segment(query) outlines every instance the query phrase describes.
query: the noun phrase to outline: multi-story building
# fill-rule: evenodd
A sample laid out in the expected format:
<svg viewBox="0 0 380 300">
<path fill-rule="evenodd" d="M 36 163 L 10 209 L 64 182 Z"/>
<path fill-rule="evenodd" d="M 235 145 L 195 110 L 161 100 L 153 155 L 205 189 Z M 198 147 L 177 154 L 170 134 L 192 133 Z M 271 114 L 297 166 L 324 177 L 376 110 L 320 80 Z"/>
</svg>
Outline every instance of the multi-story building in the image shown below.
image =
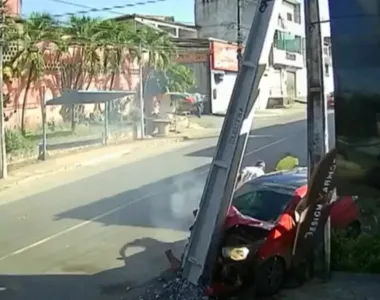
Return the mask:
<svg viewBox="0 0 380 300">
<path fill-rule="evenodd" d="M 328 0 L 319 0 L 320 8 L 321 30 L 321 34 L 323 42 L 323 51 L 324 73 L 324 83 L 325 95 L 334 91 L 333 69 L 332 66 L 331 40 L 331 34 L 329 20 L 330 18 L 329 13 Z"/>
<path fill-rule="evenodd" d="M 307 91 L 306 60 L 305 53 L 305 27 L 302 0 L 282 0 L 282 6 L 280 12 L 277 17 L 277 22 L 271 22 L 275 28 L 268 29 L 268 32 L 274 32 L 273 40 L 268 58 L 266 71 L 262 80 L 265 80 L 265 84 L 260 83 L 260 94 L 268 95 L 265 99 L 261 98 L 257 106 L 258 110 L 279 105 L 283 105 L 298 99 L 305 99 Z M 226 40 L 232 42 L 236 42 L 237 38 L 237 0 L 202 0 L 200 1 L 195 1 L 195 25 L 198 27 L 199 37 L 211 37 Z M 243 7 L 241 17 L 241 21 L 242 35 L 245 43 L 252 21 L 255 9 L 260 0 L 241 0 Z M 332 79 L 331 68 L 331 59 L 328 59 L 330 46 L 326 46 L 324 51 L 328 50 L 325 54 L 325 73 Z"/>
</svg>

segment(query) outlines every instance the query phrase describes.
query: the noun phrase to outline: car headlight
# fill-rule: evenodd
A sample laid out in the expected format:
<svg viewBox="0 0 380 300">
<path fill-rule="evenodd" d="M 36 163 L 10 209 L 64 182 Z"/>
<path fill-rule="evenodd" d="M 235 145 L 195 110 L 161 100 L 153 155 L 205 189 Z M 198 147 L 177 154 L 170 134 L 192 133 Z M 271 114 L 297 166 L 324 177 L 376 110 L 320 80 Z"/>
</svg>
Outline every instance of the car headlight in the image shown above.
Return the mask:
<svg viewBox="0 0 380 300">
<path fill-rule="evenodd" d="M 224 258 L 228 258 L 235 261 L 242 261 L 246 259 L 250 251 L 247 247 L 223 247 L 222 250 L 222 254 Z"/>
</svg>

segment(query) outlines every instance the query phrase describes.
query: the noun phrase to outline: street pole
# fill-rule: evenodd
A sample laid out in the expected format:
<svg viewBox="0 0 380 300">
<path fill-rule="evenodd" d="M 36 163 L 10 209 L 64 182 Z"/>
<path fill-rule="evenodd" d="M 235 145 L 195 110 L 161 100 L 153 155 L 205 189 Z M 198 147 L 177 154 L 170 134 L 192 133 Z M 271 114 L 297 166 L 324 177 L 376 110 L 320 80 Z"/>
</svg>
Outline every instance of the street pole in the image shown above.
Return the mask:
<svg viewBox="0 0 380 300">
<path fill-rule="evenodd" d="M 39 158 L 44 161 L 45 161 L 47 157 L 47 141 L 46 122 L 46 91 L 44 86 L 40 88 L 40 103 L 41 107 L 42 123 L 43 136 L 42 141 L 42 153 L 40 153 L 41 157 Z"/>
<path fill-rule="evenodd" d="M 189 243 L 184 255 L 182 265 L 183 269 L 182 276 L 194 285 L 209 283 L 212 277 L 213 267 L 220 253 L 220 242 L 223 235 L 223 228 L 225 224 L 225 219 L 233 197 L 236 184 L 236 178 L 242 162 L 254 114 L 253 108 L 259 93 L 259 83 L 265 71 L 272 41 L 274 35 L 276 20 L 281 8 L 281 1 L 260 0 L 255 12 L 246 42 L 244 57 L 232 91 L 231 99 L 214 155 L 206 181 L 195 223 L 191 231 Z"/>
<path fill-rule="evenodd" d="M 242 0 L 237 0 L 237 55 L 238 69 L 239 71 L 241 67 L 242 55 L 242 47 L 243 41 L 242 41 L 241 22 L 241 14 L 242 4 Z"/>
<path fill-rule="evenodd" d="M 1 111 L 0 122 L 0 147 L 1 157 L 0 161 L 1 165 L 1 179 L 5 179 L 8 177 L 7 166 L 6 148 L 5 141 L 5 128 L 4 111 L 4 107 L 3 74 L 3 64 L 4 30 L 4 0 L 0 0 L 0 107 Z"/>
<path fill-rule="evenodd" d="M 310 175 L 316 165 L 324 156 L 328 150 L 328 134 L 326 101 L 324 93 L 323 71 L 323 59 L 319 5 L 319 0 L 304 0 L 305 27 L 306 47 L 307 86 L 307 124 L 309 180 L 310 182 Z M 330 219 L 326 224 L 323 240 L 323 247 L 317 250 L 316 257 L 316 270 L 324 279 L 328 278 L 330 271 Z"/>
<path fill-rule="evenodd" d="M 139 47 L 141 58 L 140 56 L 139 71 L 139 88 L 140 112 L 140 125 L 141 135 L 141 139 L 144 139 L 145 137 L 144 115 L 144 101 L 143 94 L 144 90 L 143 77 L 143 63 L 142 50 L 141 43 Z"/>
</svg>

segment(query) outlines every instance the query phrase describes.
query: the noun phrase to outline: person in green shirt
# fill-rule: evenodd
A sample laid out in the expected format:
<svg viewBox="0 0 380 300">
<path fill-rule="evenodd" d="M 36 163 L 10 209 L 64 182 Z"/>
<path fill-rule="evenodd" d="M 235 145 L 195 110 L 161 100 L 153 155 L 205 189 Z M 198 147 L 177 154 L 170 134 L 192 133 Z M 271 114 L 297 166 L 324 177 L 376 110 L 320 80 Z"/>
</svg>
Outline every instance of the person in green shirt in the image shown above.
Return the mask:
<svg viewBox="0 0 380 300">
<path fill-rule="evenodd" d="M 298 157 L 295 156 L 288 152 L 278 161 L 276 167 L 276 171 L 280 171 L 289 170 L 293 169 L 299 166 L 299 161 Z"/>
</svg>

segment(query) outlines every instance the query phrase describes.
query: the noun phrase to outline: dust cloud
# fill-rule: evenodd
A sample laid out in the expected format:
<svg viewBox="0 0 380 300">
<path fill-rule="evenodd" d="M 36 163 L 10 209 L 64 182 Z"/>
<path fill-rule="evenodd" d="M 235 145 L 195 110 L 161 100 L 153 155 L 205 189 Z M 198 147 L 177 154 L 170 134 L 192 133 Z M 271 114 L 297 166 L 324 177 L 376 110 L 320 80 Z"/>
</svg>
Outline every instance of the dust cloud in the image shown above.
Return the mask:
<svg viewBox="0 0 380 300">
<path fill-rule="evenodd" d="M 206 174 L 201 174 L 195 171 L 183 176 L 178 176 L 170 180 L 163 188 L 167 188 L 169 192 L 164 192 L 153 202 L 152 209 L 150 216 L 150 221 L 153 226 L 159 228 L 167 228 L 177 230 L 188 231 L 189 226 L 194 222 L 194 217 L 192 213 L 194 209 L 197 209 L 201 198 L 206 179 Z"/>
</svg>

